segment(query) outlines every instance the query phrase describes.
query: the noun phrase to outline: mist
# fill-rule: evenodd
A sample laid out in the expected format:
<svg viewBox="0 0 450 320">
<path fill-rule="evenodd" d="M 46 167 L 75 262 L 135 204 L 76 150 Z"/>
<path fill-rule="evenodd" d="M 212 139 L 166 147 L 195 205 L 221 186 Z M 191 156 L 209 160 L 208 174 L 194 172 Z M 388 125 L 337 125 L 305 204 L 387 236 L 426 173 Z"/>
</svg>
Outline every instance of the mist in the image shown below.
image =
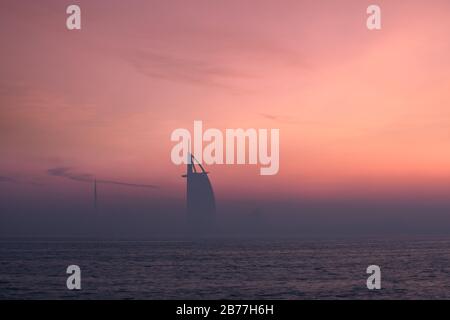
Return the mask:
<svg viewBox="0 0 450 320">
<path fill-rule="evenodd" d="M 87 190 L 84 194 L 62 192 L 44 193 L 40 192 L 19 194 L 7 192 L 4 187 L 0 197 L 0 237 L 53 238 L 105 238 L 136 239 L 175 238 L 196 236 L 215 237 L 311 237 L 372 236 L 407 235 L 415 236 L 424 234 L 441 235 L 449 234 L 450 216 L 450 200 L 409 199 L 405 198 L 401 199 L 297 199 L 289 201 L 259 201 L 217 198 L 217 211 L 211 229 L 199 234 L 193 234 L 188 227 L 184 194 L 173 198 L 145 191 L 124 193 L 120 186 L 111 186 L 101 189 L 96 209 L 91 194 Z M 21 187 L 29 191 L 34 187 Z"/>
</svg>

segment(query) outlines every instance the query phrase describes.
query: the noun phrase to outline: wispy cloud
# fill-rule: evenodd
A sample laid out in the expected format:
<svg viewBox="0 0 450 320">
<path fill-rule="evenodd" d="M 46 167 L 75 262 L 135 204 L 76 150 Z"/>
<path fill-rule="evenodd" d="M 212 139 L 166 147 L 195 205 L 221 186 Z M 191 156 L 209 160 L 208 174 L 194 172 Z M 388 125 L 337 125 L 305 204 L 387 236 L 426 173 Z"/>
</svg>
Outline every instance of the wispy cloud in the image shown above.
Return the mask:
<svg viewBox="0 0 450 320">
<path fill-rule="evenodd" d="M 139 184 L 120 181 L 109 180 L 99 179 L 95 179 L 94 175 L 89 173 L 74 173 L 70 167 L 54 167 L 56 168 L 51 168 L 47 170 L 47 174 L 51 176 L 60 177 L 76 181 L 83 182 L 88 182 L 92 183 L 94 180 L 98 183 L 107 184 L 119 185 L 131 187 L 148 188 L 155 189 L 159 188 L 159 186 L 148 184 Z"/>
<path fill-rule="evenodd" d="M 0 182 L 13 183 L 17 183 L 17 180 L 14 178 L 6 176 L 0 176 Z"/>
<path fill-rule="evenodd" d="M 265 113 L 259 113 L 260 116 L 269 120 L 276 122 L 291 124 L 313 125 L 319 125 L 320 123 L 316 121 L 300 121 L 296 119 L 293 117 L 284 115 L 280 115 Z"/>
<path fill-rule="evenodd" d="M 118 181 L 106 180 L 98 179 L 100 180 L 95 180 L 98 182 L 96 183 L 110 184 L 126 186 L 133 187 L 149 188 L 153 189 L 157 189 L 160 187 L 155 185 L 141 184 L 130 183 Z"/>
<path fill-rule="evenodd" d="M 42 186 L 45 185 L 37 181 L 33 178 L 30 179 L 17 177 L 5 176 L 0 176 L 0 183 L 4 183 L 21 184 L 26 184 L 34 186 Z"/>
<path fill-rule="evenodd" d="M 255 78 L 258 76 L 239 71 L 233 68 L 204 60 L 189 59 L 171 54 L 149 51 L 139 51 L 130 56 L 129 60 L 136 70 L 147 76 L 155 78 L 179 82 L 184 82 L 202 85 L 214 86 L 228 88 L 232 88 L 229 84 L 230 80 L 242 78 L 247 79 Z"/>
</svg>

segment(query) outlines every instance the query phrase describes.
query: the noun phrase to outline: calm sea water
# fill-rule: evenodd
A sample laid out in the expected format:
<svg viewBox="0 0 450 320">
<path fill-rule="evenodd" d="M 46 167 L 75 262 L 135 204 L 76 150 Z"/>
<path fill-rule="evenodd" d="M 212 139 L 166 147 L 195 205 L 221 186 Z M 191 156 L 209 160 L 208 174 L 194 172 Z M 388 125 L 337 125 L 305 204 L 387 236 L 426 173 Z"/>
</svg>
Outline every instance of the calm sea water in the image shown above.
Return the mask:
<svg viewBox="0 0 450 320">
<path fill-rule="evenodd" d="M 450 299 L 450 239 L 428 239 L 328 240 L 229 240 L 216 240 L 174 241 L 24 241 L 12 240 L 0 242 L 0 299 L 217 299 Z M 66 287 L 66 267 L 72 264 L 80 265 L 82 272 L 82 291 L 69 291 Z M 372 264 L 380 265 L 382 273 L 382 291 L 369 291 L 366 287 L 366 267 Z"/>
</svg>

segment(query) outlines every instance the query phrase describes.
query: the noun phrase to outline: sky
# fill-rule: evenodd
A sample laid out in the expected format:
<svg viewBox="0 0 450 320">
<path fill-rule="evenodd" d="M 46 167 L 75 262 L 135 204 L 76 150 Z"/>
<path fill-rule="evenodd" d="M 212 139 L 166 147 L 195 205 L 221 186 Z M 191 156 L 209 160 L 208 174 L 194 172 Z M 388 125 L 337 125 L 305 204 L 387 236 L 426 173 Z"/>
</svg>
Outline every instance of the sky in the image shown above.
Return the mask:
<svg viewBox="0 0 450 320">
<path fill-rule="evenodd" d="M 315 225 L 330 218 L 334 221 L 365 221 L 376 205 L 388 208 L 379 211 L 396 221 L 415 216 L 418 224 L 450 222 L 447 209 L 450 205 L 450 59 L 450 3 L 446 1 L 324 1 L 207 0 L 183 1 L 21 1 L 3 0 L 0 4 L 0 38 L 2 42 L 0 60 L 0 187 L 4 226 L 16 218 L 16 227 L 31 216 L 25 204 L 46 208 L 57 202 L 69 208 L 92 201 L 91 181 L 93 177 L 108 183 L 99 188 L 103 199 L 112 203 L 121 200 L 124 210 L 131 210 L 139 203 L 160 213 L 176 203 L 177 210 L 183 207 L 185 192 L 184 167 L 174 165 L 170 159 L 172 131 L 178 128 L 193 130 L 193 120 L 202 120 L 205 128 L 276 128 L 280 130 L 280 170 L 276 176 L 261 176 L 256 165 L 208 165 L 218 204 L 236 213 L 234 206 L 240 204 L 243 211 L 262 206 L 273 214 L 279 211 L 291 211 Z M 366 7 L 375 2 L 381 7 L 382 30 L 370 31 L 366 28 Z M 77 3 L 81 8 L 82 30 L 66 30 L 66 6 Z M 312 214 L 313 207 L 324 213 Z M 17 206 L 24 206 L 19 216 Z"/>
</svg>

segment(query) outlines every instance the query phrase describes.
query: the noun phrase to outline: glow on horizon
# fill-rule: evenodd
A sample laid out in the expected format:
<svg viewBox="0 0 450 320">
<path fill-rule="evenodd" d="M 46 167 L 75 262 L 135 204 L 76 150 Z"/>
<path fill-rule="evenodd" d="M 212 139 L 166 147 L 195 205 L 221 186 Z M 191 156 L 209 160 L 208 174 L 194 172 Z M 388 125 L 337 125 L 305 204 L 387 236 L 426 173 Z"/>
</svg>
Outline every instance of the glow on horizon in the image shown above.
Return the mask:
<svg viewBox="0 0 450 320">
<path fill-rule="evenodd" d="M 382 8 L 383 30 L 372 32 L 365 29 L 365 1 L 334 1 L 328 7 L 309 1 L 287 1 L 284 7 L 277 1 L 264 1 L 257 8 L 234 1 L 196 1 L 189 5 L 139 1 L 133 5 L 100 1 L 78 1 L 83 11 L 83 29 L 77 33 L 64 30 L 65 4 L 57 1 L 42 1 L 38 4 L 3 1 L 0 7 L 0 35 L 8 45 L 2 48 L 0 85 L 2 158 L 0 175 L 34 177 L 43 183 L 73 184 L 44 174 L 49 168 L 63 166 L 109 179 L 159 185 L 161 195 L 177 190 L 182 198 L 184 185 L 179 176 L 186 168 L 174 166 L 170 160 L 170 134 L 176 128 L 191 128 L 194 120 L 201 119 L 207 128 L 280 128 L 280 172 L 274 177 L 260 177 L 257 168 L 219 165 L 209 167 L 216 192 L 225 197 L 258 197 L 277 199 L 296 196 L 319 197 L 350 197 L 360 194 L 405 195 L 424 191 L 444 196 L 450 184 L 450 42 L 449 1 L 435 1 L 432 6 L 425 1 L 411 1 L 405 4 L 394 1 L 377 1 Z M 236 190 L 235 179 L 239 179 L 240 190 Z"/>
</svg>

